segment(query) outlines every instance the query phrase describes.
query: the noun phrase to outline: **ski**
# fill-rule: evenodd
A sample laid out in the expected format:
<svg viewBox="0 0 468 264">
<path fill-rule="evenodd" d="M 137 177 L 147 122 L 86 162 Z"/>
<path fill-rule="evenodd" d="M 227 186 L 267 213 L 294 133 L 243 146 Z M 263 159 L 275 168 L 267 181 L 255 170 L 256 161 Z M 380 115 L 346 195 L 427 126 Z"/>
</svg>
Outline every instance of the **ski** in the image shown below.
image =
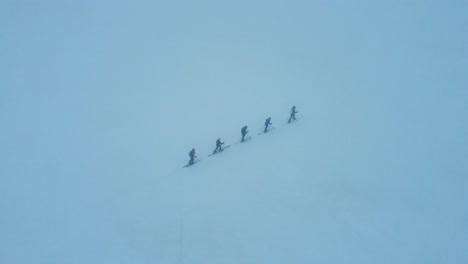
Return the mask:
<svg viewBox="0 0 468 264">
<path fill-rule="evenodd" d="M 188 163 L 187 165 L 183 166 L 183 168 L 189 167 L 193 165 L 194 165 L 194 164 L 199 162 L 199 160 L 195 160 L 192 164 Z"/>
<path fill-rule="evenodd" d="M 209 155 L 207 156 L 210 157 L 214 155 L 222 152 L 226 149 L 230 147 L 230 145 L 229 145 L 225 147 L 220 150 Z"/>
<path fill-rule="evenodd" d="M 271 131 L 275 130 L 275 127 L 270 127 L 266 132 L 263 130 L 257 134 L 260 135 L 265 134 Z"/>
<path fill-rule="evenodd" d="M 253 137 L 249 136 L 245 138 L 244 137 L 244 141 L 239 141 L 236 143 L 244 143 L 248 141 Z"/>
<path fill-rule="evenodd" d="M 302 118 L 300 117 L 303 117 L 303 115 L 300 115 L 296 117 L 297 118 L 290 121 L 292 122 L 288 122 L 289 120 L 284 122 L 282 125 L 282 126 L 297 122 L 298 121 Z"/>
<path fill-rule="evenodd" d="M 250 135 L 249 137 L 245 138 L 243 142 L 241 142 L 241 143 L 250 141 L 252 138 Z"/>
</svg>

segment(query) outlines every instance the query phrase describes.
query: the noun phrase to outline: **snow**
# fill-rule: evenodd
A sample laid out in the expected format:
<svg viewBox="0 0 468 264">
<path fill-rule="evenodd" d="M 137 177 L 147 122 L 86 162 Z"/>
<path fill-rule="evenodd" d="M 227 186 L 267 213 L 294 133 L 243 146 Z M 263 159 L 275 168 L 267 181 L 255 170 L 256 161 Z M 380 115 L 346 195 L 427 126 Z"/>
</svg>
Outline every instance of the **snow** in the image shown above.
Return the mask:
<svg viewBox="0 0 468 264">
<path fill-rule="evenodd" d="M 292 1 L 287 3 L 256 1 L 227 3 L 206 0 L 189 3 L 157 1 L 151 4 L 98 3 L 90 2 L 51 4 L 7 2 L 0 4 L 0 27 L 7 37 L 1 44 L 0 120 L 0 263 L 191 263 L 468 263 L 468 175 L 467 68 L 466 3 L 434 3 L 430 6 L 423 1 L 407 3 Z M 209 158 L 218 137 L 231 148 Z M 188 151 L 195 147 L 200 161 L 187 169 Z M 248 125 L 252 140 L 239 144 L 242 126 Z M 296 105 L 300 119 L 286 125 L 291 106 Z M 258 136 L 268 116 L 276 129 Z"/>
</svg>

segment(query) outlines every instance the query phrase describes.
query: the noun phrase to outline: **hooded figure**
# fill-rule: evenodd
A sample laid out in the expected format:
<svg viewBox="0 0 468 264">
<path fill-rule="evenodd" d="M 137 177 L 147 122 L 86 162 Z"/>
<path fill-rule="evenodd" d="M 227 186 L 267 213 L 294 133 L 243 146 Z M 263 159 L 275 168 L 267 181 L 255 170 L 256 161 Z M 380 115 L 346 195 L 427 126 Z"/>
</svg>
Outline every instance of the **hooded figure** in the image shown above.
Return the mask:
<svg viewBox="0 0 468 264">
<path fill-rule="evenodd" d="M 214 155 L 218 150 L 220 151 L 222 150 L 222 146 L 224 143 L 223 141 L 222 143 L 219 137 L 216 142 L 216 148 L 213 153 Z"/>
<path fill-rule="evenodd" d="M 272 124 L 270 121 L 271 121 L 271 117 L 270 117 L 266 119 L 265 123 L 265 127 L 264 131 L 266 134 L 269 125 L 273 125 Z"/>
<path fill-rule="evenodd" d="M 245 126 L 241 129 L 242 137 L 241 142 L 244 142 L 245 135 L 250 131 L 247 130 L 247 126 Z"/>
<path fill-rule="evenodd" d="M 296 110 L 296 106 L 293 106 L 291 109 L 290 119 L 289 119 L 288 123 L 290 123 L 292 119 L 295 120 L 296 120 L 295 114 L 299 112 L 297 111 Z"/>
<path fill-rule="evenodd" d="M 194 158 L 198 157 L 196 155 L 195 149 L 193 148 L 189 153 L 190 160 L 189 163 L 190 165 L 194 164 Z"/>
</svg>

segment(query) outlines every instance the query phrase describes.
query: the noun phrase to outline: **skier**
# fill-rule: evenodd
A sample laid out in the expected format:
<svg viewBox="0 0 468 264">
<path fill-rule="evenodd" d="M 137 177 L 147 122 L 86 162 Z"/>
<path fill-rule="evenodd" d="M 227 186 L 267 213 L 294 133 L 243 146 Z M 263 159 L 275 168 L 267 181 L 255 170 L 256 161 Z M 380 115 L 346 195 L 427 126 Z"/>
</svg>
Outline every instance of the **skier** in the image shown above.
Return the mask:
<svg viewBox="0 0 468 264">
<path fill-rule="evenodd" d="M 265 126 L 264 133 L 266 133 L 269 125 L 273 125 L 272 124 L 270 121 L 271 121 L 271 117 L 267 118 L 265 122 Z"/>
<path fill-rule="evenodd" d="M 244 139 L 246 135 L 249 131 L 247 130 L 247 126 L 245 126 L 241 129 L 242 137 L 241 142 L 244 142 Z"/>
<path fill-rule="evenodd" d="M 223 141 L 222 143 L 219 137 L 216 142 L 216 148 L 213 153 L 214 155 L 218 150 L 219 148 L 219 152 L 220 151 L 224 150 L 222 149 L 222 145 L 225 143 Z"/>
<path fill-rule="evenodd" d="M 198 157 L 196 155 L 195 149 L 194 148 L 189 152 L 190 162 L 189 160 L 189 165 L 193 165 L 194 163 L 194 158 Z"/>
<path fill-rule="evenodd" d="M 290 118 L 288 122 L 289 124 L 291 121 L 291 119 L 296 120 L 295 114 L 299 112 L 297 111 L 296 110 L 296 106 L 293 106 L 291 109 L 291 113 Z"/>
</svg>

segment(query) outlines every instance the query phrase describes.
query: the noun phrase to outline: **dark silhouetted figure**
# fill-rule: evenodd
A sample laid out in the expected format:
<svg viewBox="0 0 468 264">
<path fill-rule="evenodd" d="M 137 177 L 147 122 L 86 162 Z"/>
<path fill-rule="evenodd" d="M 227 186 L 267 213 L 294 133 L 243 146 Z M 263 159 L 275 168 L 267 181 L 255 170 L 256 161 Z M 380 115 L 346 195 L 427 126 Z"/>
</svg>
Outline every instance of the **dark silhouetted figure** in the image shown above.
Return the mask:
<svg viewBox="0 0 468 264">
<path fill-rule="evenodd" d="M 241 129 L 242 137 L 241 142 L 244 142 L 244 139 L 246 135 L 249 131 L 247 130 L 247 126 L 245 126 Z"/>
<path fill-rule="evenodd" d="M 216 148 L 213 153 L 214 155 L 218 150 L 220 151 L 222 150 L 222 146 L 224 143 L 223 141 L 222 143 L 219 137 L 216 142 Z"/>
<path fill-rule="evenodd" d="M 190 161 L 189 160 L 189 165 L 193 165 L 194 163 L 194 159 L 197 157 L 196 154 L 194 147 L 189 153 Z"/>
<path fill-rule="evenodd" d="M 272 124 L 270 121 L 271 121 L 271 117 L 270 117 L 266 119 L 265 123 L 265 127 L 264 131 L 266 134 L 269 125 L 273 125 Z"/>
<path fill-rule="evenodd" d="M 288 123 L 292 122 L 290 121 L 292 120 L 296 120 L 295 114 L 299 112 L 297 111 L 296 110 L 296 106 L 294 106 L 291 108 L 291 112 L 290 117 Z"/>
</svg>

